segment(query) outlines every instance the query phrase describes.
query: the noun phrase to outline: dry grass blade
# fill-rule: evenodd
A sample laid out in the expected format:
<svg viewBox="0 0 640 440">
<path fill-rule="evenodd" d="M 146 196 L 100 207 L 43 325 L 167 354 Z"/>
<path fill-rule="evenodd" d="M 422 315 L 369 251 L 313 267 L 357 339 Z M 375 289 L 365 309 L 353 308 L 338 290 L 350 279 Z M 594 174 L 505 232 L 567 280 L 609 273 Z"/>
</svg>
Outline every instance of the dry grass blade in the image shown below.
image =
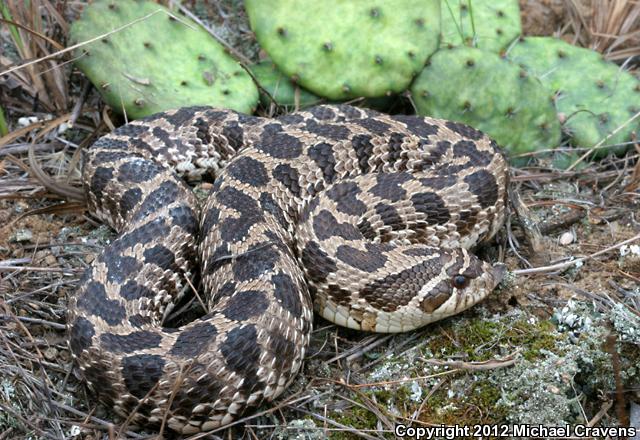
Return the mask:
<svg viewBox="0 0 640 440">
<path fill-rule="evenodd" d="M 47 10 L 56 10 L 49 0 L 33 0 L 29 2 L 18 0 L 6 0 L 2 8 L 3 22 L 9 23 L 14 45 L 20 58 L 23 62 L 37 58 L 48 57 L 53 50 L 59 50 L 62 46 L 49 36 L 68 26 L 60 15 L 42 14 Z M 27 82 L 23 76 L 14 75 L 15 79 L 20 83 L 23 90 L 27 93 L 47 111 L 51 112 L 64 110 L 68 108 L 68 84 L 65 72 L 57 61 L 51 59 L 47 63 L 29 64 L 26 68 Z"/>
<path fill-rule="evenodd" d="M 565 0 L 575 35 L 581 45 L 595 49 L 603 53 L 608 60 L 621 61 L 631 57 L 640 55 L 640 2 L 636 0 Z"/>
</svg>

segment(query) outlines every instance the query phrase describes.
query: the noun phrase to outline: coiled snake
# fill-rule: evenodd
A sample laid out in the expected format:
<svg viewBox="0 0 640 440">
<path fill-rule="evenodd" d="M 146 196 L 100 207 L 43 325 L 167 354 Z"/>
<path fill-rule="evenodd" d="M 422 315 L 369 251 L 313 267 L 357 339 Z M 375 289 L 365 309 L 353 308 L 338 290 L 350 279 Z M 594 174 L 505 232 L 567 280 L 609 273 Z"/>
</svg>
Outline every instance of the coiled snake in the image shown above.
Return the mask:
<svg viewBox="0 0 640 440">
<path fill-rule="evenodd" d="M 84 157 L 83 180 L 90 211 L 117 230 L 119 236 L 92 263 L 70 303 L 68 317 L 71 350 L 85 379 L 102 400 L 141 426 L 165 425 L 184 434 L 214 429 L 233 420 L 247 408 L 278 397 L 301 367 L 312 326 L 312 299 L 316 311 L 336 324 L 374 332 L 403 332 L 460 312 L 487 296 L 502 278 L 504 267 L 483 262 L 464 250 L 493 236 L 504 221 L 508 167 L 496 144 L 480 132 L 463 124 L 414 116 L 390 116 L 345 105 L 320 106 L 272 120 L 211 108 L 182 108 L 135 121 L 98 140 Z M 209 313 L 179 329 L 162 327 L 163 320 L 193 281 L 206 298 Z M 207 173 L 215 174 L 213 188 L 201 211 L 193 191 L 178 175 L 193 177 Z"/>
</svg>

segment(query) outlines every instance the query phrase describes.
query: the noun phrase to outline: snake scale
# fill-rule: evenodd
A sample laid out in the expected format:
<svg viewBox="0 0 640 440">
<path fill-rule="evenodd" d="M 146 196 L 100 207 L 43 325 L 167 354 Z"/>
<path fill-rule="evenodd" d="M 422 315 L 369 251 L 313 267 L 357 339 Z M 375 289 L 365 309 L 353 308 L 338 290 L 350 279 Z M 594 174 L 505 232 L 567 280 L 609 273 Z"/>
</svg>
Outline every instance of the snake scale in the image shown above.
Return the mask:
<svg viewBox="0 0 640 440">
<path fill-rule="evenodd" d="M 165 112 L 123 126 L 99 140 L 85 154 L 82 177 L 90 212 L 119 232 L 117 238 L 91 263 L 68 307 L 69 345 L 85 380 L 101 400 L 140 427 L 164 425 L 183 434 L 210 430 L 230 423 L 248 408 L 276 398 L 286 387 L 301 367 L 311 332 L 313 308 L 323 317 L 342 326 L 374 332 L 404 332 L 460 312 L 487 296 L 503 277 L 504 267 L 483 262 L 465 250 L 492 237 L 504 222 L 509 165 L 495 143 L 479 131 L 460 123 L 414 116 L 391 116 L 346 105 L 316 107 L 270 120 L 215 108 L 194 107 Z M 162 327 L 163 321 L 193 284 L 207 305 L 207 314 L 179 328 Z M 211 192 L 202 207 L 186 180 L 209 174 L 215 177 Z"/>
</svg>

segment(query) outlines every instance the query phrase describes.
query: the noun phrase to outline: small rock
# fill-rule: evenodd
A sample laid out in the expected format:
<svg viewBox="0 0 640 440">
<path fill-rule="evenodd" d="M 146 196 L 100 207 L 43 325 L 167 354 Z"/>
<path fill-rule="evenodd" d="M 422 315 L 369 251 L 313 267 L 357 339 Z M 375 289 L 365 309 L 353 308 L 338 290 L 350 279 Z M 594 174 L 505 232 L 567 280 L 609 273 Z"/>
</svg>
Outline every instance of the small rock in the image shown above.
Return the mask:
<svg viewBox="0 0 640 440">
<path fill-rule="evenodd" d="M 574 241 L 575 237 L 573 233 L 574 232 L 567 231 L 561 235 L 559 241 L 561 245 L 565 246 L 570 244 Z"/>
<path fill-rule="evenodd" d="M 53 266 L 57 264 L 57 260 L 56 257 L 50 254 L 46 256 L 44 260 L 45 264 L 49 266 Z"/>
<path fill-rule="evenodd" d="M 25 242 L 30 242 L 33 238 L 33 232 L 28 229 L 20 229 L 15 232 L 12 242 L 13 241 L 20 243 Z"/>
<path fill-rule="evenodd" d="M 54 347 L 48 347 L 44 352 L 44 356 L 47 360 L 52 361 L 56 360 L 58 354 L 58 350 Z"/>
</svg>

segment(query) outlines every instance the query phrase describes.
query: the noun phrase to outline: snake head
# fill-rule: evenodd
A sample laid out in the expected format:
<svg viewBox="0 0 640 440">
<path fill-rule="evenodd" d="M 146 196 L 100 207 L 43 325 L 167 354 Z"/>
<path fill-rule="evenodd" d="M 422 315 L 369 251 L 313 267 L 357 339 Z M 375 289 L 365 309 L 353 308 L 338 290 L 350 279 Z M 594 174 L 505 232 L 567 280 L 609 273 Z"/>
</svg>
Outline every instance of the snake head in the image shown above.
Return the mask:
<svg viewBox="0 0 640 440">
<path fill-rule="evenodd" d="M 479 259 L 465 250 L 458 250 L 457 255 L 456 264 L 453 265 L 446 271 L 449 276 L 452 289 L 456 296 L 458 311 L 463 310 L 475 304 L 490 294 L 503 279 L 507 271 L 506 266 L 500 263 L 493 265 Z"/>
<path fill-rule="evenodd" d="M 502 280 L 506 272 L 506 267 L 502 264 L 492 265 L 479 259 L 464 249 L 456 249 L 443 253 L 442 257 L 444 262 L 438 283 L 431 286 L 431 291 L 421 300 L 421 308 L 425 315 L 425 323 L 436 321 L 461 312 L 472 306 L 489 295 Z"/>
</svg>

